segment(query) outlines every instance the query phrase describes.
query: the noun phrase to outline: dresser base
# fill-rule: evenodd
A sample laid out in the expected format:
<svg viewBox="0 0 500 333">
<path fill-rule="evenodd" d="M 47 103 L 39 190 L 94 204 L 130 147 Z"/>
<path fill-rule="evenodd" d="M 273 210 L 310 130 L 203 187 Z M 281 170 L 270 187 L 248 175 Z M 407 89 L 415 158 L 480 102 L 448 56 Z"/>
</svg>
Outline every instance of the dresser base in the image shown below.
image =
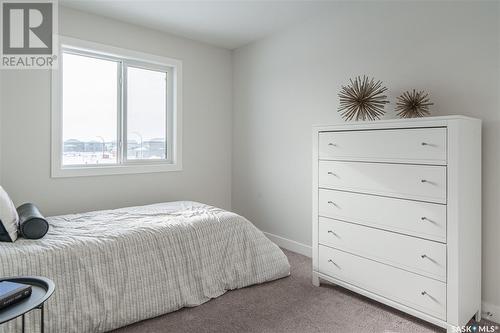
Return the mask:
<svg viewBox="0 0 500 333">
<path fill-rule="evenodd" d="M 361 288 L 316 271 L 312 271 L 313 286 L 320 286 L 320 279 L 324 280 L 352 291 L 381 303 L 416 317 L 435 325 L 446 329 L 448 333 L 458 333 L 457 326 L 462 326 L 468 323 L 449 323 L 426 314 L 412 308 L 386 298 Z M 479 309 L 475 314 L 471 314 L 471 318 L 474 317 L 476 321 L 480 321 L 481 317 L 481 310 Z"/>
<path fill-rule="evenodd" d="M 312 275 L 312 282 L 313 286 L 318 287 L 320 286 L 320 282 L 319 277 L 317 273 L 313 272 Z"/>
</svg>

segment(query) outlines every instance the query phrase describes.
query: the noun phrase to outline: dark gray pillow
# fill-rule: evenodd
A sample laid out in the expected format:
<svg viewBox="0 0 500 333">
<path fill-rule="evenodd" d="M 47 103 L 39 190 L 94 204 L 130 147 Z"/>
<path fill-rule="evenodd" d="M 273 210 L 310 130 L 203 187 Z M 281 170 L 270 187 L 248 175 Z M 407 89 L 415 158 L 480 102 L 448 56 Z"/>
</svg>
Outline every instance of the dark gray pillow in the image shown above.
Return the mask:
<svg viewBox="0 0 500 333">
<path fill-rule="evenodd" d="M 38 239 L 43 237 L 47 233 L 49 228 L 49 224 L 39 210 L 34 204 L 30 203 L 26 203 L 16 208 L 19 215 L 19 231 L 22 237 L 29 239 Z"/>
<path fill-rule="evenodd" d="M 18 234 L 18 214 L 12 201 L 6 191 L 0 185 L 0 241 L 9 242 L 13 242 L 17 240 Z"/>
<path fill-rule="evenodd" d="M 12 242 L 12 239 L 10 235 L 5 228 L 1 220 L 0 221 L 0 242 Z"/>
</svg>

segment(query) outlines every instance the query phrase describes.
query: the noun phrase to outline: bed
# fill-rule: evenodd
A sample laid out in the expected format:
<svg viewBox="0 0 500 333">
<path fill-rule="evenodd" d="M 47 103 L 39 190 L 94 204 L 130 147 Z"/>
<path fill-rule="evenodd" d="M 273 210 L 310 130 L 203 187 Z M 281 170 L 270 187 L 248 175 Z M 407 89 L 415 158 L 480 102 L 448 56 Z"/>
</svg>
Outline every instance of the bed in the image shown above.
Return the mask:
<svg viewBox="0 0 500 333">
<path fill-rule="evenodd" d="M 49 277 L 56 283 L 56 291 L 46 305 L 45 322 L 47 332 L 62 333 L 104 332 L 142 320 L 174 311 L 181 308 L 199 305 L 230 290 L 281 278 L 290 275 L 290 266 L 284 253 L 250 222 L 237 214 L 201 203 L 182 201 L 52 217 L 48 218 L 51 230 L 43 239 L 37 240 L 20 239 L 14 243 L 0 243 L 0 276 L 37 275 Z M 0 333 L 18 332 L 20 328 L 20 322 L 11 322 L 0 326 Z M 27 316 L 27 333 L 36 331 L 38 316 Z"/>
</svg>

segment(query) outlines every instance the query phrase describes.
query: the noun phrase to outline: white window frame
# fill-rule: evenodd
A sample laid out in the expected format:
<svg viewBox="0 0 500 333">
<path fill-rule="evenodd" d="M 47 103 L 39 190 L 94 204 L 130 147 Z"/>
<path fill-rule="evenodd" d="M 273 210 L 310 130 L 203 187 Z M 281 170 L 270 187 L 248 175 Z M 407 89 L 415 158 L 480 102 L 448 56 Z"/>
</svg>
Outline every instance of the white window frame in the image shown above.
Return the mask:
<svg viewBox="0 0 500 333">
<path fill-rule="evenodd" d="M 92 176 L 157 172 L 178 171 L 182 170 L 182 62 L 179 60 L 120 48 L 83 40 L 68 37 L 60 36 L 59 41 L 60 45 L 59 50 L 60 69 L 52 69 L 52 79 L 51 86 L 52 90 L 51 169 L 51 177 L 65 177 Z M 156 160 L 138 159 L 126 159 L 127 140 L 120 140 L 126 136 L 127 121 L 126 117 L 127 112 L 118 111 L 117 143 L 120 150 L 120 159 L 116 164 L 104 165 L 63 165 L 62 156 L 63 152 L 62 103 L 62 51 L 68 51 L 75 54 L 93 56 L 109 60 L 122 62 L 122 72 L 118 71 L 119 81 L 126 80 L 125 70 L 127 66 L 167 72 L 167 108 L 171 108 L 167 111 L 166 142 L 167 154 L 166 159 Z M 127 92 L 122 89 L 126 84 L 119 84 L 118 103 L 118 108 L 122 110 L 122 103 L 126 103 Z"/>
</svg>

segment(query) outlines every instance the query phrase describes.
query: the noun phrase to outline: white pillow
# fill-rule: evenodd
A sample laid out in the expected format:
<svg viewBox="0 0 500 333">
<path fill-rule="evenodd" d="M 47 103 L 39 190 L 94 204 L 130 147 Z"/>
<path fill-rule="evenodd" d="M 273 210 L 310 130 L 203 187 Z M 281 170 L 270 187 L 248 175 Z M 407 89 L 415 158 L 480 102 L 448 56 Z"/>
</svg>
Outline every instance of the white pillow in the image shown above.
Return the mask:
<svg viewBox="0 0 500 333">
<path fill-rule="evenodd" d="M 18 225 L 19 217 L 16 209 L 12 201 L 6 191 L 0 186 L 0 240 L 13 242 L 17 239 L 18 235 Z"/>
</svg>

